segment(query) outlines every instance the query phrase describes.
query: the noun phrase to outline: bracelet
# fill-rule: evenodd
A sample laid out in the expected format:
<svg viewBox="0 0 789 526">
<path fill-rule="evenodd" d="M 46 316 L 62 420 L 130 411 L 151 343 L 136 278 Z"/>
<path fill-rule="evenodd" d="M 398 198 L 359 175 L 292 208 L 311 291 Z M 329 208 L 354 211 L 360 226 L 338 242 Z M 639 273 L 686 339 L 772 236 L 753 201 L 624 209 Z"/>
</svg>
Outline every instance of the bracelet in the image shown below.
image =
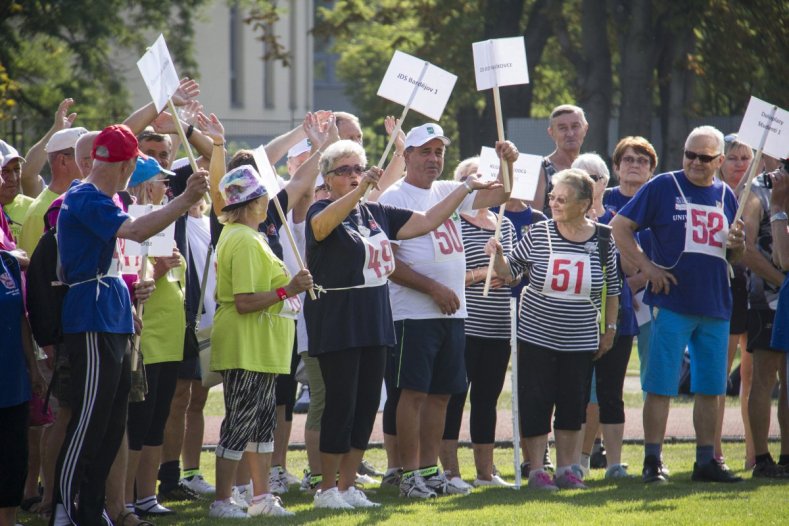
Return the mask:
<svg viewBox="0 0 789 526">
<path fill-rule="evenodd" d="M 280 301 L 285 301 L 288 297 L 288 295 L 284 287 L 283 287 L 276 289 L 277 296 L 278 296 Z"/>
<path fill-rule="evenodd" d="M 396 151 L 393 153 L 393 157 L 403 157 L 403 154 Z"/>
<path fill-rule="evenodd" d="M 476 269 L 471 269 L 471 282 L 472 284 L 476 283 L 475 270 Z"/>
<path fill-rule="evenodd" d="M 788 221 L 789 217 L 785 211 L 781 211 L 783 212 L 778 212 L 774 214 L 770 217 L 770 223 L 772 223 L 778 221 Z"/>
<path fill-rule="evenodd" d="M 467 179 L 463 184 L 468 191 L 468 194 L 470 194 L 474 192 L 474 188 L 472 188 Z"/>
<path fill-rule="evenodd" d="M 190 124 L 185 134 L 186 139 L 188 140 L 191 136 L 194 130 L 194 126 Z"/>
<path fill-rule="evenodd" d="M 606 329 L 610 329 L 616 331 L 617 327 L 617 324 L 615 323 L 610 323 L 606 324 Z"/>
</svg>

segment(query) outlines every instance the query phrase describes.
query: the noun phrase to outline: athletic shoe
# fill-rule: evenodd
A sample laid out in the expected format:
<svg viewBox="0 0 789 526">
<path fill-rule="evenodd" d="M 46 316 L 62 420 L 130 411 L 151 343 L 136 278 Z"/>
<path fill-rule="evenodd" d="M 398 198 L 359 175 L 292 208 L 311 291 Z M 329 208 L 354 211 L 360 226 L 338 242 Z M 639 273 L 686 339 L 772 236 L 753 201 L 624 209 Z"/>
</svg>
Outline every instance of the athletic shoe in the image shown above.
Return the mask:
<svg viewBox="0 0 789 526">
<path fill-rule="evenodd" d="M 446 495 L 455 494 L 468 495 L 471 491 L 471 486 L 470 486 L 461 480 L 462 485 L 450 483 L 445 474 L 437 468 L 428 468 L 427 472 L 432 472 L 432 474 L 426 477 L 424 470 L 421 474 L 424 478 L 426 486 L 434 491 L 438 495 Z"/>
<path fill-rule="evenodd" d="M 352 486 L 345 491 L 339 492 L 345 502 L 354 508 L 370 508 L 381 507 L 380 503 L 370 501 L 363 492 Z"/>
<path fill-rule="evenodd" d="M 258 500 L 253 500 L 246 513 L 251 517 L 264 515 L 269 516 L 292 516 L 295 514 L 285 509 L 280 498 L 277 496 L 270 494 L 265 494 Z"/>
<path fill-rule="evenodd" d="M 407 476 L 403 476 L 399 484 L 400 494 L 401 497 L 416 498 L 425 499 L 437 497 L 437 493 L 427 486 L 424 479 L 422 477 L 418 472 L 412 472 Z"/>
<path fill-rule="evenodd" d="M 590 467 L 593 469 L 602 469 L 607 468 L 607 460 L 606 451 L 604 445 L 600 442 L 595 441 L 590 458 Z"/>
<path fill-rule="evenodd" d="M 157 500 L 156 496 L 152 496 L 142 500 L 138 500 L 135 504 L 135 514 L 139 517 L 161 517 L 175 514 L 175 511 L 161 505 Z"/>
<path fill-rule="evenodd" d="M 473 485 L 475 487 L 513 487 L 513 484 L 511 484 L 502 479 L 498 474 L 493 474 L 490 480 L 486 480 L 478 478 L 474 480 Z"/>
<path fill-rule="evenodd" d="M 531 470 L 530 469 L 530 462 L 523 462 L 520 467 L 521 475 L 522 479 L 528 479 Z"/>
<path fill-rule="evenodd" d="M 579 464 L 571 464 L 570 468 L 577 479 L 584 480 L 587 475 L 588 475 L 588 471 L 585 471 L 583 467 Z"/>
<path fill-rule="evenodd" d="M 282 476 L 283 470 L 278 466 L 270 468 L 269 485 L 269 489 L 271 493 L 279 495 L 286 493 L 289 489 L 285 477 Z"/>
<path fill-rule="evenodd" d="M 390 486 L 399 487 L 403 471 L 401 468 L 393 468 L 387 470 L 387 471 L 382 478 L 381 482 L 381 486 Z"/>
<path fill-rule="evenodd" d="M 300 484 L 300 491 L 305 492 L 314 492 L 322 481 L 322 477 L 320 475 L 313 477 L 309 470 L 305 468 L 304 472 L 304 476 Z"/>
<path fill-rule="evenodd" d="M 384 473 L 379 470 L 374 466 L 366 459 L 362 459 L 362 460 L 358 468 L 358 473 L 363 475 L 367 475 L 373 477 L 383 477 Z"/>
<path fill-rule="evenodd" d="M 444 476 L 447 480 L 449 486 L 457 488 L 461 494 L 467 494 L 471 492 L 474 487 L 464 481 L 458 476 L 447 474 L 447 472 L 444 472 Z"/>
<path fill-rule="evenodd" d="M 752 474 L 752 478 L 769 478 L 784 479 L 789 478 L 789 472 L 783 466 L 777 465 L 771 457 L 768 460 L 758 463 L 753 467 Z"/>
<path fill-rule="evenodd" d="M 667 482 L 667 478 L 664 473 L 664 469 L 661 460 L 653 455 L 649 455 L 644 460 L 642 475 L 643 482 L 648 483 L 663 483 Z"/>
<path fill-rule="evenodd" d="M 629 478 L 630 476 L 627 472 L 627 465 L 623 464 L 615 464 L 607 468 L 605 475 L 605 479 L 614 479 Z"/>
<path fill-rule="evenodd" d="M 543 462 L 543 469 L 548 472 L 552 473 L 555 471 L 555 467 L 551 460 L 550 451 L 550 446 L 546 446 Z"/>
<path fill-rule="evenodd" d="M 559 489 L 587 489 L 587 486 L 583 483 L 582 479 L 577 476 L 575 471 L 572 467 L 566 470 L 561 474 L 556 476 L 554 483 Z"/>
<path fill-rule="evenodd" d="M 335 487 L 328 490 L 318 490 L 315 494 L 313 501 L 314 508 L 337 509 L 354 509 L 354 507 L 343 498 L 338 489 Z"/>
<path fill-rule="evenodd" d="M 188 478 L 182 478 L 179 483 L 185 487 L 193 491 L 199 495 L 204 496 L 215 494 L 215 487 L 206 482 L 201 473 Z"/>
<path fill-rule="evenodd" d="M 377 481 L 368 475 L 357 473 L 355 480 L 355 483 L 359 485 L 367 485 L 378 484 L 378 481 Z"/>
<path fill-rule="evenodd" d="M 187 485 L 183 483 L 183 479 L 180 479 L 177 486 L 168 491 L 162 491 L 161 483 L 159 486 L 158 500 L 163 501 L 192 501 L 201 499 L 201 495 Z"/>
<path fill-rule="evenodd" d="M 734 474 L 723 464 L 713 459 L 708 463 L 700 465 L 694 462 L 694 465 L 691 480 L 699 482 L 720 482 L 727 483 L 742 482 L 742 478 Z"/>
<path fill-rule="evenodd" d="M 531 471 L 528 478 L 528 487 L 531 488 L 540 490 L 555 491 L 559 489 L 555 484 L 553 477 L 543 469 Z"/>
<path fill-rule="evenodd" d="M 208 515 L 212 518 L 232 518 L 243 519 L 249 517 L 245 511 L 240 507 L 228 500 L 226 500 L 213 502 L 210 506 Z"/>
<path fill-rule="evenodd" d="M 290 486 L 300 484 L 301 480 L 298 477 L 284 469 L 280 468 L 280 478 L 286 486 Z"/>
<path fill-rule="evenodd" d="M 308 412 L 310 401 L 310 395 L 309 386 L 303 383 L 298 397 L 295 403 L 293 408 L 293 412 L 297 414 L 305 414 Z"/>
<path fill-rule="evenodd" d="M 252 496 L 251 485 L 246 485 L 242 486 L 233 486 L 232 488 L 230 500 L 231 503 L 245 510 L 247 509 L 250 503 Z"/>
</svg>

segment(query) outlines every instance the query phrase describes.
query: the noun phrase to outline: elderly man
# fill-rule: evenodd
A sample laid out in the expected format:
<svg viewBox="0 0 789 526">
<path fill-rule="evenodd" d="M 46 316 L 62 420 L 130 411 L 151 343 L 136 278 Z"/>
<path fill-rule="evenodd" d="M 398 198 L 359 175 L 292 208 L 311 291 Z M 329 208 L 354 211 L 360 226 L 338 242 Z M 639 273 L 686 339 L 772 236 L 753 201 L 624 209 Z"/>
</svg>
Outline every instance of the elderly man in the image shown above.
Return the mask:
<svg viewBox="0 0 789 526">
<path fill-rule="evenodd" d="M 532 205 L 534 209 L 542 211 L 547 217 L 551 217 L 551 211 L 548 203 L 547 196 L 552 187 L 551 179 L 554 174 L 562 170 L 570 168 L 575 159 L 579 156 L 589 126 L 583 109 L 574 105 L 566 104 L 555 107 L 552 111 L 550 117 L 550 123 L 547 132 L 556 146 L 554 151 L 543 159 L 543 162 L 534 201 Z"/>
<path fill-rule="evenodd" d="M 74 180 L 82 178 L 75 156 L 75 146 L 78 139 L 89 131 L 84 128 L 78 127 L 63 129 L 53 134 L 47 143 L 45 149 L 52 176 L 50 183 L 35 199 L 30 205 L 24 218 L 21 232 L 19 238 L 19 246 L 29 254 L 33 252 L 44 230 L 44 214 L 55 199 L 66 191 Z"/>
<path fill-rule="evenodd" d="M 658 175 L 642 187 L 613 220 L 614 235 L 623 258 L 644 273 L 649 283 L 643 301 L 652 308 L 652 333 L 643 389 L 647 392 L 643 413 L 645 452 L 643 478 L 644 482 L 666 482 L 666 473 L 660 459 L 671 397 L 678 394 L 679 373 L 686 345 L 690 349 L 691 371 L 691 390 L 695 395 L 694 414 L 697 448 L 692 481 L 736 482 L 742 480 L 730 472 L 725 464 L 714 459 L 713 447 L 717 414 L 717 397 L 726 393 L 727 343 L 732 300 L 728 279 L 728 263 L 740 259 L 745 248 L 741 222 L 730 226 L 737 209 L 737 201 L 731 189 L 714 176 L 723 161 L 724 142 L 722 133 L 709 125 L 693 129 L 685 143 L 683 170 Z M 648 227 L 652 233 L 651 259 L 636 245 L 633 233 Z"/>
<path fill-rule="evenodd" d="M 18 241 L 25 215 L 34 199 L 22 194 L 21 187 L 22 164 L 26 162 L 16 149 L 4 141 L 0 140 L 0 167 L 2 171 L 0 175 L 0 204 L 9 222 L 12 235 L 16 241 Z"/>
<path fill-rule="evenodd" d="M 190 178 L 185 192 L 159 210 L 135 220 L 118 208 L 111 197 L 125 188 L 134 170 L 139 153 L 137 140 L 126 126 L 116 125 L 104 129 L 95 139 L 93 151 L 94 165 L 84 184 L 75 182 L 64 200 L 58 223 L 58 245 L 64 281 L 70 285 L 64 301 L 62 323 L 65 344 L 71 368 L 71 398 L 73 415 L 59 456 L 53 524 L 103 525 L 104 493 L 105 481 L 123 435 L 130 382 L 130 364 L 129 341 L 133 331 L 132 308 L 126 287 L 121 279 L 117 243 L 118 237 L 140 242 L 160 231 L 182 214 L 208 190 L 207 172 L 199 171 Z"/>
<path fill-rule="evenodd" d="M 437 493 L 467 493 L 468 489 L 451 486 L 437 467 L 438 452 L 443 432 L 446 408 L 450 395 L 466 390 L 464 355 L 465 342 L 464 321 L 466 315 L 464 288 L 465 258 L 458 215 L 430 233 L 411 240 L 392 243 L 397 261 L 395 271 L 390 278 L 392 282 L 390 296 L 397 337 L 397 370 L 388 370 L 387 375 L 401 391 L 396 414 L 397 437 L 403 473 L 400 483 L 401 495 L 414 498 L 435 497 Z M 395 184 L 381 196 L 380 203 L 421 211 L 425 211 L 463 183 L 451 181 L 437 181 L 442 174 L 446 147 L 450 142 L 439 125 L 428 123 L 410 130 L 405 140 L 406 177 Z M 502 204 L 509 196 L 499 187 L 470 194 L 459 207 L 459 212 Z M 504 142 L 496 144 L 497 153 L 510 165 L 518 158 L 518 152 L 512 143 Z"/>
</svg>

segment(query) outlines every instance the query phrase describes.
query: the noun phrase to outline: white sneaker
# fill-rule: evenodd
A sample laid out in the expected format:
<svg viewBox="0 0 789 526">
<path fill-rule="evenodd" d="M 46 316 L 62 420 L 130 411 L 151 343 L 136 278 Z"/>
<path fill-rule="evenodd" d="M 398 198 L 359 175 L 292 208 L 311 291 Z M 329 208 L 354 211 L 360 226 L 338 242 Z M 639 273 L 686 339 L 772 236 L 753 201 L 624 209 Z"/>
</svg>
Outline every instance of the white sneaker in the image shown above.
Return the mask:
<svg viewBox="0 0 789 526">
<path fill-rule="evenodd" d="M 208 515 L 212 518 L 234 518 L 243 519 L 249 517 L 243 509 L 229 500 L 225 500 L 221 501 L 215 501 L 210 506 Z"/>
<path fill-rule="evenodd" d="M 285 479 L 281 475 L 278 468 L 271 468 L 269 479 L 269 484 L 270 492 L 274 494 L 280 495 L 285 493 L 289 490 L 288 486 L 285 482 Z"/>
<path fill-rule="evenodd" d="M 355 481 L 356 484 L 365 485 L 379 484 L 380 483 L 371 477 L 372 476 L 357 473 Z"/>
<path fill-rule="evenodd" d="M 269 493 L 262 496 L 260 500 L 255 501 L 254 498 L 247 512 L 250 517 L 263 515 L 270 516 L 292 516 L 295 514 L 285 509 L 280 498 Z"/>
<path fill-rule="evenodd" d="M 478 478 L 473 482 L 473 486 L 478 487 L 513 487 L 513 484 L 507 482 L 498 475 L 493 474 L 491 480 L 486 480 Z"/>
<path fill-rule="evenodd" d="M 202 496 L 214 494 L 216 491 L 214 486 L 205 481 L 201 473 L 191 477 L 191 480 L 184 478 L 180 479 L 180 483 Z"/>
<path fill-rule="evenodd" d="M 354 507 L 345 500 L 336 487 L 329 490 L 318 490 L 315 495 L 313 501 L 315 508 L 336 509 L 353 509 Z"/>
<path fill-rule="evenodd" d="M 243 486 L 233 486 L 231 494 L 230 501 L 233 505 L 237 506 L 245 510 L 249 507 L 249 502 L 252 496 L 251 493 L 252 493 L 251 489 L 249 485 Z"/>
<path fill-rule="evenodd" d="M 284 481 L 287 486 L 296 485 L 301 483 L 301 481 L 298 477 L 291 473 L 286 470 L 282 469 L 280 472 L 280 478 Z"/>
<path fill-rule="evenodd" d="M 452 476 L 451 478 L 447 477 L 447 485 L 457 489 L 460 493 L 465 494 L 469 493 L 473 488 L 473 486 L 467 483 L 458 476 Z M 448 493 L 454 493 L 451 489 Z"/>
<path fill-rule="evenodd" d="M 370 501 L 363 492 L 352 486 L 345 491 L 339 493 L 345 502 L 354 508 L 367 508 L 380 507 L 382 504 Z"/>
</svg>

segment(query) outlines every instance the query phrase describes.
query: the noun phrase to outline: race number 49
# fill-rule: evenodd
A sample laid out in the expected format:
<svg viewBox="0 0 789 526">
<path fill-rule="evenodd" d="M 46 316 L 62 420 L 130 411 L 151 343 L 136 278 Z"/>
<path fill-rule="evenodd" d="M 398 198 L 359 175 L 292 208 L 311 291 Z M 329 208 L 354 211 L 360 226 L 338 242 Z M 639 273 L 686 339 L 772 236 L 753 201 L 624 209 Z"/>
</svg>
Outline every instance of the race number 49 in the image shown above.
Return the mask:
<svg viewBox="0 0 789 526">
<path fill-rule="evenodd" d="M 389 240 L 382 240 L 378 248 L 371 244 L 367 244 L 368 254 L 368 263 L 367 268 L 375 272 L 377 278 L 385 278 L 394 271 L 395 265 L 393 252 Z"/>
</svg>

